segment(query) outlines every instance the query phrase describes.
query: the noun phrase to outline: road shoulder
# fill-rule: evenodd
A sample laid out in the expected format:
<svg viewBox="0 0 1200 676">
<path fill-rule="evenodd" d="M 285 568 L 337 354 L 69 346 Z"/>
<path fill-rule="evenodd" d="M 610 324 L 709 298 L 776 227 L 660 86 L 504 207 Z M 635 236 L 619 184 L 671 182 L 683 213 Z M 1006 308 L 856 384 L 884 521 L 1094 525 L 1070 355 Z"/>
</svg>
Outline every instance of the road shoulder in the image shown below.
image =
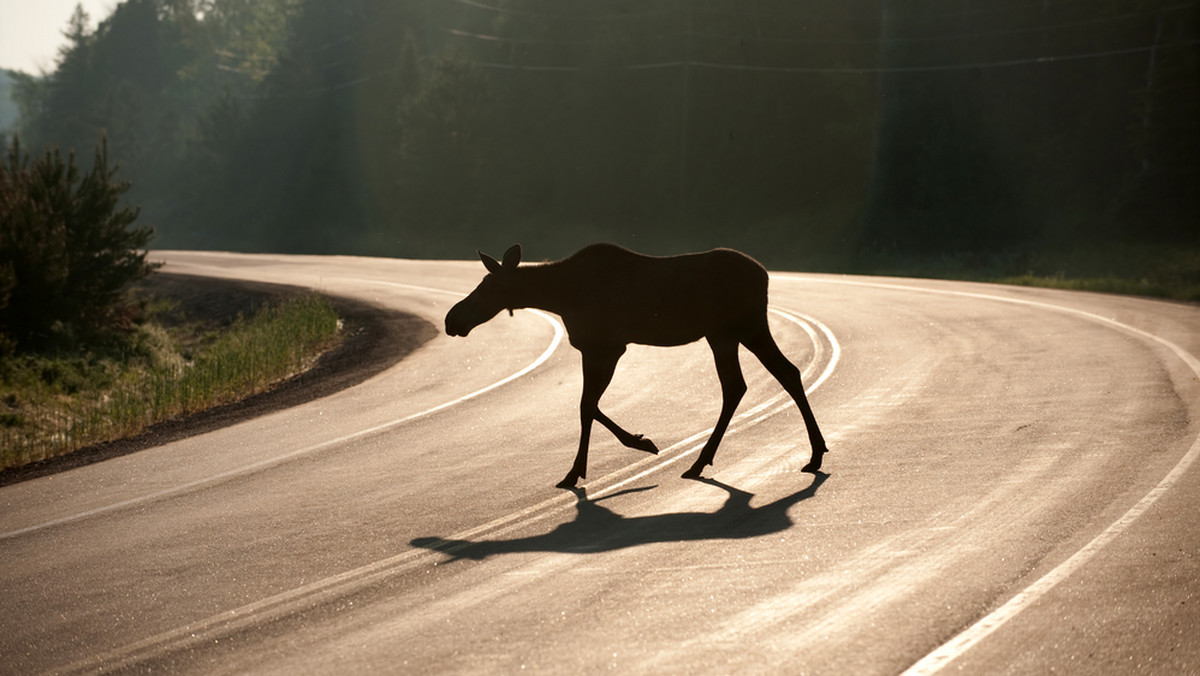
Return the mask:
<svg viewBox="0 0 1200 676">
<path fill-rule="evenodd" d="M 328 295 L 344 325 L 344 338 L 338 346 L 321 356 L 312 368 L 280 383 L 268 391 L 195 414 L 163 421 L 132 437 L 87 447 L 71 453 L 0 471 L 0 486 L 5 486 L 99 462 L 204 433 L 327 396 L 354 386 L 396 364 L 437 334 L 437 329 L 423 318 L 390 310 L 360 300 Z M 268 300 L 309 292 L 305 289 L 282 285 L 159 272 L 164 286 L 177 295 L 187 288 L 187 301 L 204 312 L 231 313 L 246 312 Z M 212 308 L 218 302 L 222 308 Z"/>
</svg>

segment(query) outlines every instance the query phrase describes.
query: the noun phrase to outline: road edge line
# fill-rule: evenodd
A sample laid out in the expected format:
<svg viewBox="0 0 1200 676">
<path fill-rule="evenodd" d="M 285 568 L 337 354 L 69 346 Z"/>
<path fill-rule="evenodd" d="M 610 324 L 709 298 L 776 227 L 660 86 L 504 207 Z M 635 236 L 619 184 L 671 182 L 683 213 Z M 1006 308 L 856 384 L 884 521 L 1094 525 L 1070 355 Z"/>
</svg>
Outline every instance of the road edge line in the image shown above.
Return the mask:
<svg viewBox="0 0 1200 676">
<path fill-rule="evenodd" d="M 1160 497 L 1174 486 L 1200 455 L 1200 436 L 1193 443 L 1176 464 L 1161 480 L 1121 516 L 1075 553 L 998 607 L 926 655 L 902 672 L 900 676 L 925 676 L 939 672 L 1046 594 L 1055 586 L 1091 560 L 1104 547 L 1119 536 L 1156 503 Z M 1092 312 L 1035 300 L 945 289 L 936 289 L 878 282 L 862 282 L 853 280 L 819 279 L 806 280 L 802 277 L 780 277 L 794 281 L 810 281 L 957 296 L 1016 304 L 1073 315 L 1123 331 L 1165 347 L 1193 371 L 1196 378 L 1200 380 L 1200 360 L 1175 343 L 1144 330 Z"/>
</svg>

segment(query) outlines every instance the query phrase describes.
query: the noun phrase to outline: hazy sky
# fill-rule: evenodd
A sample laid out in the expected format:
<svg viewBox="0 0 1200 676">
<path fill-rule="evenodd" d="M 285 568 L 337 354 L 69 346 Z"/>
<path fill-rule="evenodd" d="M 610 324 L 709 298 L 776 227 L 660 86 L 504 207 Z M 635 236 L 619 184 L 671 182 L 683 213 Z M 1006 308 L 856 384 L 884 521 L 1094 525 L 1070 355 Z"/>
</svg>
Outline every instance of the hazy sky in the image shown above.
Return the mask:
<svg viewBox="0 0 1200 676">
<path fill-rule="evenodd" d="M 0 67 L 36 74 L 43 69 L 49 71 L 54 69 L 59 47 L 65 42 L 62 32 L 66 27 L 76 5 L 82 4 L 90 19 L 90 27 L 94 29 L 98 22 L 109 15 L 114 7 L 119 4 L 117 0 L 0 0 Z"/>
</svg>

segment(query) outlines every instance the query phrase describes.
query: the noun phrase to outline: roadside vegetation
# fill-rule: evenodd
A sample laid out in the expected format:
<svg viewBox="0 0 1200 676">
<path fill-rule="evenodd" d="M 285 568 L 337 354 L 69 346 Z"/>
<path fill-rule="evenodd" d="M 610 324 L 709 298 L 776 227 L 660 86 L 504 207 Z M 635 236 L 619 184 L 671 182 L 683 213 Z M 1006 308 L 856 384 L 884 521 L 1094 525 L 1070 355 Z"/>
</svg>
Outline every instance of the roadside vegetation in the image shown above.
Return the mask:
<svg viewBox="0 0 1200 676">
<path fill-rule="evenodd" d="M 91 171 L 80 171 L 72 154 L 64 157 L 53 148 L 31 162 L 14 136 L 0 170 L 0 468 L 15 466 L 138 433 L 156 422 L 245 398 L 303 370 L 338 340 L 339 319 L 329 302 L 314 295 L 294 298 L 225 323 L 197 320 L 166 298 L 156 297 L 148 278 L 158 267 L 146 260 L 146 249 L 154 230 L 136 224 L 140 212 L 120 202 L 130 184 L 116 179 L 116 169 L 108 166 L 106 142 L 98 143 Z"/>
<path fill-rule="evenodd" d="M 140 433 L 155 423 L 236 401 L 264 391 L 283 380 L 309 369 L 318 356 L 335 345 L 339 338 L 339 318 L 327 299 L 309 294 L 270 304 L 248 317 L 240 317 L 228 326 L 215 326 L 213 321 L 194 321 L 166 300 L 142 301 L 147 316 L 135 327 L 98 343 L 59 347 L 6 357 L 0 369 L 0 467 L 12 467 Z"/>
<path fill-rule="evenodd" d="M 1106 248 L 1081 248 L 1069 251 L 1044 251 L 1005 255 L 970 253 L 937 255 L 891 254 L 866 256 L 851 263 L 827 267 L 821 271 L 893 276 L 949 279 L 1149 297 L 1188 302 L 1200 302 L 1200 248 L 1147 245 L 1131 245 L 1120 249 Z M 819 262 L 809 269 L 821 269 Z"/>
<path fill-rule="evenodd" d="M 1050 275 L 1039 275 L 1032 272 L 1016 276 L 1004 277 L 992 280 L 1003 284 L 1140 296 L 1200 303 L 1200 280 L 1195 267 L 1186 274 L 1175 274 L 1172 270 L 1152 271 L 1148 274 L 1132 276 L 1112 274 L 1072 277 L 1063 272 Z"/>
</svg>

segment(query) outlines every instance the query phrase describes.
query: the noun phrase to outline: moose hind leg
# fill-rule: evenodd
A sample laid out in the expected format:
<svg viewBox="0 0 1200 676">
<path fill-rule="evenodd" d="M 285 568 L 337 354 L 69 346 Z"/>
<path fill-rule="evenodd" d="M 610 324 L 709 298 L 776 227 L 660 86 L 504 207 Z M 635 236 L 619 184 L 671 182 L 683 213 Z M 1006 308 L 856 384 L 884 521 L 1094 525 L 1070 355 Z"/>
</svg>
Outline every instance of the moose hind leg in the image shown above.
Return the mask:
<svg viewBox="0 0 1200 676">
<path fill-rule="evenodd" d="M 653 454 L 657 454 L 659 449 L 651 440 L 640 434 L 633 434 L 623 429 L 609 418 L 601 411 L 597 409 L 595 419 L 607 428 L 625 446 Z"/>
<path fill-rule="evenodd" d="M 722 390 L 722 408 L 717 424 L 694 464 L 681 475 L 685 478 L 699 478 L 704 467 L 712 464 L 715 452 L 721 441 L 736 409 L 747 389 L 738 358 L 738 343 L 732 340 L 716 339 L 710 337 L 708 341 L 713 352 L 717 371 Z"/>
<path fill-rule="evenodd" d="M 581 349 L 583 365 L 583 391 L 580 404 L 581 433 L 578 450 L 573 466 L 564 479 L 556 485 L 560 488 L 575 488 L 579 479 L 586 478 L 586 470 L 590 433 L 592 422 L 602 416 L 597 403 L 611 381 L 617 362 L 625 350 L 624 345 L 616 349 Z"/>
<path fill-rule="evenodd" d="M 742 342 L 762 363 L 792 397 L 799 409 L 805 422 L 812 450 L 811 460 L 801 471 L 815 473 L 820 469 L 824 455 L 828 450 L 806 396 L 799 369 L 783 354 L 770 333 L 764 316 L 761 328 L 748 339 Z"/>
</svg>

